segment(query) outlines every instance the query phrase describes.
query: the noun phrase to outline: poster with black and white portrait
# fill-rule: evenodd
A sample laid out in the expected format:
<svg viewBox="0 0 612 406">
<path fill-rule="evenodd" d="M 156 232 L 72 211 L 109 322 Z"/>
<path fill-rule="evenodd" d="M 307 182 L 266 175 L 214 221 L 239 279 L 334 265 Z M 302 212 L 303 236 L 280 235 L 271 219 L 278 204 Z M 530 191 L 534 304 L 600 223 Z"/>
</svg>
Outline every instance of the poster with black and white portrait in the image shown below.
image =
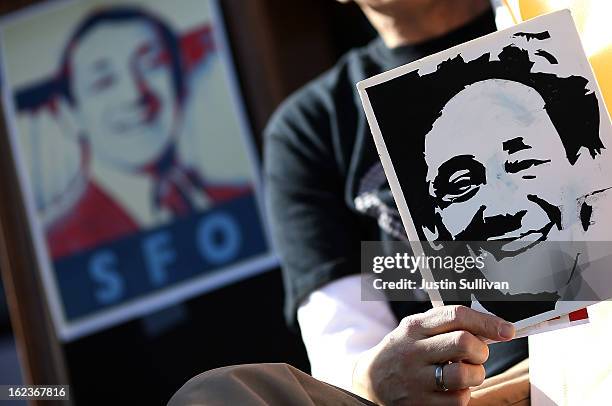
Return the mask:
<svg viewBox="0 0 612 406">
<path fill-rule="evenodd" d="M 482 259 L 483 267 L 461 273 L 420 268 L 424 281 L 433 282 L 427 290 L 434 304 L 466 301 L 474 308 L 496 314 L 513 322 L 520 329 L 582 308 L 586 305 L 612 297 L 612 153 L 612 129 L 602 96 L 582 47 L 570 12 L 565 10 L 543 16 L 450 49 L 370 78 L 357 85 L 370 127 L 414 254 L 426 256 L 451 250 Z M 440 280 L 462 281 L 461 286 L 450 291 L 440 286 Z"/>
</svg>

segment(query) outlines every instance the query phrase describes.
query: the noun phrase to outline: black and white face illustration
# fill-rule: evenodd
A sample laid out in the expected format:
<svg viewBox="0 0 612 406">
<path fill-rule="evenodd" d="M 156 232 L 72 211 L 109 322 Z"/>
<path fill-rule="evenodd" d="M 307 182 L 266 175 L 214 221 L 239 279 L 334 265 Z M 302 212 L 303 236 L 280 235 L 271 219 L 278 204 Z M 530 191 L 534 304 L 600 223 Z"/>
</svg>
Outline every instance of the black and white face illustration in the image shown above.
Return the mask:
<svg viewBox="0 0 612 406">
<path fill-rule="evenodd" d="M 611 142 L 612 128 L 594 78 L 568 12 L 559 12 L 433 55 L 373 77 L 357 84 L 387 178 L 413 251 L 429 255 L 483 256 L 484 266 L 474 272 L 451 275 L 445 270 L 421 269 L 424 280 L 441 282 L 448 278 L 494 283 L 495 287 L 448 290 L 439 288 L 440 300 L 488 302 L 488 310 L 516 321 L 553 310 L 563 314 L 576 309 L 566 302 L 611 297 L 612 292 L 598 287 L 609 286 L 609 252 L 592 243 L 611 240 L 612 220 L 610 213 L 612 157 L 608 149 Z"/>
<path fill-rule="evenodd" d="M 469 85 L 446 104 L 425 140 L 426 179 L 440 223 L 435 227 L 442 227 L 452 240 L 475 241 L 507 241 L 500 249 L 500 256 L 513 256 L 546 239 L 552 233 L 561 229 L 561 208 L 564 204 L 564 178 L 558 175 L 572 171 L 563 144 L 546 110 L 543 98 L 535 89 L 514 81 L 491 79 Z M 441 230 L 434 234 L 423 226 L 423 230 L 430 241 L 436 239 Z"/>
</svg>

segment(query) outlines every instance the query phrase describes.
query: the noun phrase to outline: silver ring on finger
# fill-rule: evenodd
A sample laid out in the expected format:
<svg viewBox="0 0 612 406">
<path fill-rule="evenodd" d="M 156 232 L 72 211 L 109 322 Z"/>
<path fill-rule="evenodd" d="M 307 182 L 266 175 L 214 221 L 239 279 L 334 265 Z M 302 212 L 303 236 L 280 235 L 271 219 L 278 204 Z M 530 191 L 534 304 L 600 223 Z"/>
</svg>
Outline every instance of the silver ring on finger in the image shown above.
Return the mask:
<svg viewBox="0 0 612 406">
<path fill-rule="evenodd" d="M 445 364 L 437 364 L 435 370 L 435 381 L 437 388 L 441 390 L 442 391 L 448 391 L 448 389 L 445 385 L 444 380 L 444 367 L 449 364 L 447 363 L 443 363 Z"/>
</svg>

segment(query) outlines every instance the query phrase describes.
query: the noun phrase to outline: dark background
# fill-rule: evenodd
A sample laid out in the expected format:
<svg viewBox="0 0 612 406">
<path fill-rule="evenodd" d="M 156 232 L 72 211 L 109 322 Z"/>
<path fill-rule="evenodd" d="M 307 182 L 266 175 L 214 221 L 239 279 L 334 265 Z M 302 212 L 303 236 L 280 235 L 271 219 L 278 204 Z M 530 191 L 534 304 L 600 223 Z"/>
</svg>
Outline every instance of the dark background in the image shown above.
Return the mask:
<svg viewBox="0 0 612 406">
<path fill-rule="evenodd" d="M 143 318 L 132 321 L 70 343 L 61 348 L 75 404 L 122 404 L 134 402 L 138 404 L 165 404 L 172 394 L 187 380 L 200 372 L 225 365 L 259 362 L 286 362 L 308 372 L 309 367 L 305 351 L 298 333 L 287 330 L 282 314 L 283 295 L 280 269 L 274 269 Z M 271 113 L 287 95 L 328 68 L 349 48 L 367 43 L 375 34 L 355 5 L 341 5 L 333 0 L 221 0 L 241 86 L 256 143 L 261 153 L 261 133 Z M 38 2 L 30 0 L 2 0 L 0 4 L 1 15 Z M 0 297 L 0 337 L 10 334 L 5 299 Z"/>
</svg>

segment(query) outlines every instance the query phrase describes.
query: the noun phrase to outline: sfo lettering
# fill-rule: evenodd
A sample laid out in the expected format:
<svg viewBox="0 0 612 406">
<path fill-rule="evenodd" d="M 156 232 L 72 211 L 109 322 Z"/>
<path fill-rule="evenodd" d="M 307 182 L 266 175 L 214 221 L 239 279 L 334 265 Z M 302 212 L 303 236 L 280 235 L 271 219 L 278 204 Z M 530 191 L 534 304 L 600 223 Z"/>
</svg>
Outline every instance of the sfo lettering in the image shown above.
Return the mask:
<svg viewBox="0 0 612 406">
<path fill-rule="evenodd" d="M 242 234 L 238 223 L 229 213 L 214 213 L 198 220 L 194 232 L 195 249 L 201 262 L 192 266 L 208 265 L 208 267 L 218 267 L 231 262 L 239 256 L 242 242 Z M 149 284 L 153 289 L 166 286 L 170 281 L 171 274 L 178 261 L 180 253 L 175 243 L 176 239 L 171 230 L 160 230 L 152 233 L 142 238 L 139 245 L 139 251 L 133 254 L 142 256 L 144 263 L 145 279 L 141 282 Z M 102 305 L 114 304 L 120 301 L 126 296 L 126 280 L 125 273 L 131 269 L 122 269 L 120 256 L 113 249 L 101 249 L 92 254 L 87 262 L 87 272 L 89 277 L 94 284 L 93 294 L 97 302 Z"/>
</svg>

